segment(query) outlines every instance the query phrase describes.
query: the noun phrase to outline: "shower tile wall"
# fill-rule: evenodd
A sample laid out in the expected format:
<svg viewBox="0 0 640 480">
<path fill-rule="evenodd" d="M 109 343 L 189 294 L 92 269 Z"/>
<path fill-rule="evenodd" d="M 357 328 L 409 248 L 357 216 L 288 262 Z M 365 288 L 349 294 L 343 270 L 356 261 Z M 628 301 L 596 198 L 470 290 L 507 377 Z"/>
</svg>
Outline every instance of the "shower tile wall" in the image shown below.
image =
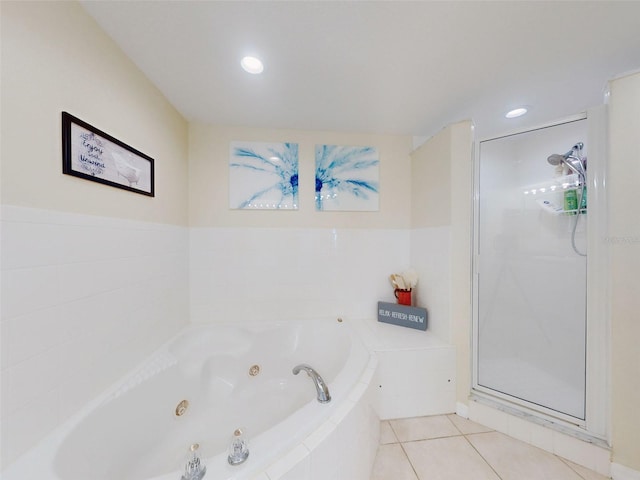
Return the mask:
<svg viewBox="0 0 640 480">
<path fill-rule="evenodd" d="M 267 321 L 342 316 L 354 318 L 375 318 L 378 300 L 395 301 L 388 274 L 408 268 L 410 260 L 410 231 L 401 229 L 213 228 L 192 228 L 190 238 L 190 273 L 191 317 L 194 322 L 216 322 L 257 319 Z"/>
<path fill-rule="evenodd" d="M 8 463 L 89 401 L 156 348 L 188 320 L 188 229 L 184 227 L 56 212 L 10 206 L 2 206 L 2 303 L 1 307 L 3 464 Z"/>
</svg>

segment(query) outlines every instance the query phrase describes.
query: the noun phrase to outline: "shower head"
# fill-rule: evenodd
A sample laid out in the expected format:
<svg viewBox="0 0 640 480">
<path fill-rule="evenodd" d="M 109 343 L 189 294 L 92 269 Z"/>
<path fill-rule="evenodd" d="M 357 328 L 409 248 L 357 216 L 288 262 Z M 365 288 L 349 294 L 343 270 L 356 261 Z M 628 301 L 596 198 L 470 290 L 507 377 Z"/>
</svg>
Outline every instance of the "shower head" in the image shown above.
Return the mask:
<svg viewBox="0 0 640 480">
<path fill-rule="evenodd" d="M 559 154 L 552 154 L 547 159 L 548 163 L 554 166 L 565 164 L 572 171 L 577 174 L 583 184 L 586 180 L 586 172 L 582 161 L 578 156 L 573 155 L 575 151 L 580 152 L 584 146 L 582 142 L 577 142 L 572 148 L 572 149 L 563 155 Z"/>
<path fill-rule="evenodd" d="M 569 155 L 566 159 L 566 164 L 575 172 L 576 172 L 583 181 L 586 179 L 586 172 L 583 163 L 581 159 L 573 155 Z"/>
<path fill-rule="evenodd" d="M 580 161 L 580 159 L 574 156 L 573 157 L 573 153 L 577 151 L 579 156 L 581 156 L 581 152 L 584 146 L 583 142 L 577 142 L 572 148 L 572 149 L 567 152 L 563 155 L 559 154 L 553 154 L 549 156 L 547 160 L 550 164 L 555 166 L 559 165 L 564 162 L 571 157 L 575 158 L 576 160 Z"/>
<path fill-rule="evenodd" d="M 586 175 L 582 162 L 576 157 L 570 154 L 571 152 L 567 155 L 553 154 L 547 158 L 548 163 L 554 166 L 559 166 L 557 165 L 564 164 L 568 166 L 571 171 L 577 174 L 582 182 L 584 182 Z"/>
<path fill-rule="evenodd" d="M 557 166 L 565 162 L 567 157 L 563 155 L 559 154 L 551 154 L 547 159 L 548 163 L 554 166 Z"/>
</svg>

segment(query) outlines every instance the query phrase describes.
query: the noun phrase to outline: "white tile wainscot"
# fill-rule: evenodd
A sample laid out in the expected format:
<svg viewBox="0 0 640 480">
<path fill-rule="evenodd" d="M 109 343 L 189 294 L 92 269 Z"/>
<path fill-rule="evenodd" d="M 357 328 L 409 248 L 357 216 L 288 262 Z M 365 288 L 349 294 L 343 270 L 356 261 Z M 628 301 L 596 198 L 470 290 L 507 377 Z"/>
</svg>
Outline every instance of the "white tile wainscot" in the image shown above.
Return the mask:
<svg viewBox="0 0 640 480">
<path fill-rule="evenodd" d="M 394 301 L 388 278 L 389 273 L 409 265 L 409 234 L 407 230 L 396 229 L 258 228 L 191 228 L 190 233 L 190 311 L 192 323 L 208 323 L 238 319 L 254 319 L 262 321 L 303 320 L 327 317 L 363 318 L 375 311 L 375 299 Z"/>
<path fill-rule="evenodd" d="M 378 360 L 378 367 L 374 381 L 374 405 L 381 420 L 433 415 L 456 412 L 455 365 L 455 347 L 443 341 L 428 330 L 423 331 L 382 323 L 370 319 L 359 321 L 359 329 L 363 340 L 369 349 L 375 352 Z"/>
<path fill-rule="evenodd" d="M 4 205 L 0 209 L 2 229 L 1 256 L 2 298 L 0 329 L 2 359 L 2 465 L 7 466 L 38 442 L 175 333 L 188 320 L 188 228 L 180 226 Z"/>
</svg>

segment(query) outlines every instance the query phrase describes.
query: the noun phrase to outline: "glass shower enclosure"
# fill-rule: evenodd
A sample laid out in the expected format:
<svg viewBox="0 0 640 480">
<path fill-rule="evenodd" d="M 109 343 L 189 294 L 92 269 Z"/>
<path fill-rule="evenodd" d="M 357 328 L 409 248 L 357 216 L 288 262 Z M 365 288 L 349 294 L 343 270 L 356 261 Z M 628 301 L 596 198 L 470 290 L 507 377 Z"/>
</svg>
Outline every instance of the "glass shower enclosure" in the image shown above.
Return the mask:
<svg viewBox="0 0 640 480">
<path fill-rule="evenodd" d="M 586 170 L 587 142 L 587 119 L 578 119 L 557 125 L 480 142 L 476 174 L 476 190 L 474 266 L 474 386 L 476 390 L 579 425 L 586 420 L 586 375 L 587 251 L 586 220 L 588 205 L 585 179 L 581 175 L 578 160 Z"/>
</svg>

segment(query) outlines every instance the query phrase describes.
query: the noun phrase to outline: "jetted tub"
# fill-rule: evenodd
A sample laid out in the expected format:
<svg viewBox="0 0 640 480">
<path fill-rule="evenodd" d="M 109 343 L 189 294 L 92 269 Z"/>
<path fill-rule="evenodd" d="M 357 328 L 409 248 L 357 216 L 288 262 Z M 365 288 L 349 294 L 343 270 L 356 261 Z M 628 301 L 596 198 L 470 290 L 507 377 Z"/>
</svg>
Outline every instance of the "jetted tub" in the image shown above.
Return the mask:
<svg viewBox="0 0 640 480">
<path fill-rule="evenodd" d="M 180 480 L 191 444 L 197 443 L 207 471 L 204 479 L 331 479 L 368 480 L 379 434 L 377 417 L 370 406 L 368 391 L 377 363 L 360 341 L 349 322 L 333 319 L 262 324 L 189 326 L 115 386 L 9 467 L 2 476 L 7 480 Z M 244 464 L 232 466 L 227 463 L 228 448 L 236 428 L 241 428 L 249 442 L 250 455 Z M 320 374 L 328 385 L 332 400 L 324 405 L 318 402 L 314 384 L 304 371 L 293 376 L 292 367 L 302 363 L 308 364 Z"/>
</svg>

